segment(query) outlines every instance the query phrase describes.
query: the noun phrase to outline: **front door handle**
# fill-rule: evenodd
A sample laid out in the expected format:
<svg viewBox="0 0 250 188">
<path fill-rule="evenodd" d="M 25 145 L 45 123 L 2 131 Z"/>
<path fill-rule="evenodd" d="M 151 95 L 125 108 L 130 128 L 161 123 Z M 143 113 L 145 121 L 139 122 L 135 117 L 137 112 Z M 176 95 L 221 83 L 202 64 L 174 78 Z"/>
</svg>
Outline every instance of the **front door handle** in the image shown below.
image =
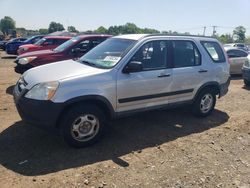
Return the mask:
<svg viewBox="0 0 250 188">
<path fill-rule="evenodd" d="M 197 72 L 202 73 L 208 72 L 208 70 L 202 69 Z"/>
<path fill-rule="evenodd" d="M 169 77 L 171 75 L 169 74 L 162 74 L 158 76 L 159 78 L 164 77 Z"/>
</svg>

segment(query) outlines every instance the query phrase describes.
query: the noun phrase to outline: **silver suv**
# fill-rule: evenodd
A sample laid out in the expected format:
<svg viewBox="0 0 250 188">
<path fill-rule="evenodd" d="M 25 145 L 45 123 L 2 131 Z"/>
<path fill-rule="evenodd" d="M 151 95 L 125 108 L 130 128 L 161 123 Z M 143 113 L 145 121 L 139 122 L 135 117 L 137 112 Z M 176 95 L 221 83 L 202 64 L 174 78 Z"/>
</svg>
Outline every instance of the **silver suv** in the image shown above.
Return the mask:
<svg viewBox="0 0 250 188">
<path fill-rule="evenodd" d="M 139 34 L 112 37 L 82 56 L 78 62 L 71 60 L 63 61 L 34 68 L 23 74 L 14 89 L 14 99 L 20 116 L 29 123 L 48 129 L 59 131 L 66 142 L 75 147 L 84 147 L 97 141 L 103 133 L 106 123 L 112 119 L 140 112 L 177 105 L 190 104 L 195 115 L 205 117 L 213 111 L 216 101 L 216 96 L 221 97 L 227 93 L 229 84 L 229 65 L 226 55 L 218 41 L 212 38 L 187 36 L 145 35 Z"/>
</svg>

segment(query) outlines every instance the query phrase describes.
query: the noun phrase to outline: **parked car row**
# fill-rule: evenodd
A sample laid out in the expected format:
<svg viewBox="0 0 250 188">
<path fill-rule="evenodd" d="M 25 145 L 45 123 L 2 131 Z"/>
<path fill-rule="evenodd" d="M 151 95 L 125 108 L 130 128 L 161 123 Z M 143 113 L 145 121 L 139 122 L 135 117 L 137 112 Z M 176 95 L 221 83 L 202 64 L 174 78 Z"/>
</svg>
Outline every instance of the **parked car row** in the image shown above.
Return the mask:
<svg viewBox="0 0 250 188">
<path fill-rule="evenodd" d="M 64 60 L 73 59 L 75 60 L 79 58 L 84 54 L 111 36 L 109 35 L 81 35 L 70 39 L 70 37 L 65 37 L 53 36 L 45 37 L 39 41 L 41 46 L 35 45 L 25 45 L 20 47 L 19 51 L 25 51 L 26 53 L 18 56 L 15 61 L 16 65 L 15 70 L 18 73 L 23 73 L 30 68 L 50 63 Z M 58 44 L 62 44 L 59 47 Z M 34 51 L 38 49 L 40 51 Z"/>
<path fill-rule="evenodd" d="M 35 43 L 42 38 L 44 37 L 41 35 L 37 35 L 39 36 L 34 36 L 27 39 L 25 38 L 16 38 L 16 40 L 8 42 L 6 45 L 6 49 L 5 49 L 7 54 L 16 55 L 17 55 L 17 51 L 20 46 L 22 45 L 29 44 L 33 44 Z"/>
</svg>

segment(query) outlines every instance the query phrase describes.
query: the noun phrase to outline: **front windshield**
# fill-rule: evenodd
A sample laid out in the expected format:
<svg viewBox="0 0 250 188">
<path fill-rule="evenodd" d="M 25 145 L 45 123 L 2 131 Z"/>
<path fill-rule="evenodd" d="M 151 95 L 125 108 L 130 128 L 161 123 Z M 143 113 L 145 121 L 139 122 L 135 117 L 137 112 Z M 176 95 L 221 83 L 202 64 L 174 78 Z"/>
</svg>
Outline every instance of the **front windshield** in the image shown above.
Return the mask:
<svg viewBox="0 0 250 188">
<path fill-rule="evenodd" d="M 83 56 L 81 57 L 80 62 L 94 66 L 102 68 L 107 68 L 105 69 L 111 68 L 116 65 L 119 61 L 126 53 L 132 46 L 135 42 L 135 40 L 123 39 L 116 38 L 112 38 L 105 41 Z"/>
<path fill-rule="evenodd" d="M 46 40 L 46 38 L 43 38 L 39 40 L 35 43 L 33 44 L 38 45 L 39 45 L 43 44 Z"/>
<path fill-rule="evenodd" d="M 53 51 L 57 52 L 61 52 L 68 48 L 69 47 L 73 44 L 77 42 L 80 38 L 81 37 L 76 37 L 72 38 L 73 39 L 66 41 L 68 42 L 65 42 L 57 47 L 57 49 L 56 47 Z"/>
<path fill-rule="evenodd" d="M 30 37 L 24 41 L 25 43 L 30 42 L 34 37 L 35 39 L 35 36 L 31 36 L 33 37 Z"/>
</svg>

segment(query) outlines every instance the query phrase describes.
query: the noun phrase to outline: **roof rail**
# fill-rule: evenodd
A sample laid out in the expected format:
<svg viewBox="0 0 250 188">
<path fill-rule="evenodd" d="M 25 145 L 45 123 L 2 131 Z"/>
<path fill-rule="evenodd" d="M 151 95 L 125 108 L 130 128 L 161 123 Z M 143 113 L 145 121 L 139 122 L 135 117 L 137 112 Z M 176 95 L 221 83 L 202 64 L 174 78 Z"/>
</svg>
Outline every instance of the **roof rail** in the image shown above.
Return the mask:
<svg viewBox="0 0 250 188">
<path fill-rule="evenodd" d="M 215 38 L 217 37 L 210 36 L 196 35 L 192 35 L 178 34 L 149 34 L 147 35 L 143 38 L 154 36 L 176 36 L 191 37 L 195 37 L 210 38 Z"/>
</svg>

